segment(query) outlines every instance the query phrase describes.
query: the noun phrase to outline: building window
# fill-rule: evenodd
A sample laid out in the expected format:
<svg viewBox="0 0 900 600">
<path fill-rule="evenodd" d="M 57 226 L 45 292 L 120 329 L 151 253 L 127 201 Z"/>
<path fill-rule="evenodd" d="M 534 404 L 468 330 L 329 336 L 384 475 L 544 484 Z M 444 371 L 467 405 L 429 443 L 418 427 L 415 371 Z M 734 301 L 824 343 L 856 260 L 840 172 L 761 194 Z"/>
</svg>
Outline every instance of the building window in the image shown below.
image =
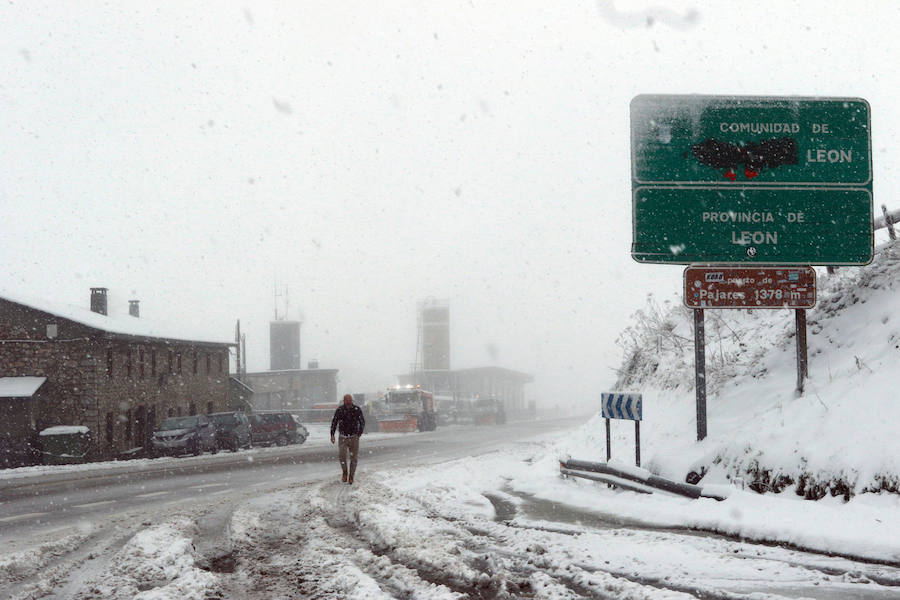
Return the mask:
<svg viewBox="0 0 900 600">
<path fill-rule="evenodd" d="M 129 347 L 127 351 L 126 366 L 126 375 L 129 379 L 132 377 L 132 349 Z"/>
<path fill-rule="evenodd" d="M 198 353 L 195 349 L 193 352 L 192 361 L 192 374 L 197 376 L 198 372 Z"/>
<path fill-rule="evenodd" d="M 169 417 L 173 417 L 175 414 L 175 408 L 171 407 L 169 409 L 168 407 L 167 416 Z"/>
<path fill-rule="evenodd" d="M 128 409 L 126 413 L 125 434 L 125 440 L 131 443 L 132 439 L 132 425 L 133 423 L 132 410 Z"/>
<path fill-rule="evenodd" d="M 206 373 L 208 376 L 211 372 L 211 358 L 209 353 L 207 352 L 205 356 L 206 368 Z"/>
<path fill-rule="evenodd" d="M 197 410 L 196 405 L 195 403 L 191 403 L 189 406 L 189 416 L 193 416 L 197 414 Z"/>
<path fill-rule="evenodd" d="M 145 379 L 145 352 L 143 348 L 139 348 L 139 375 L 140 379 Z"/>
<path fill-rule="evenodd" d="M 182 356 L 181 352 L 176 352 L 177 373 L 179 374 L 179 375 L 183 373 L 182 368 Z"/>
<path fill-rule="evenodd" d="M 147 430 L 147 417 L 145 405 L 139 405 L 135 412 L 135 437 L 137 445 L 143 446 L 148 442 L 149 433 Z"/>
<path fill-rule="evenodd" d="M 151 444 L 152 434 L 156 427 L 156 407 L 157 406 L 153 405 L 148 408 L 147 415 L 147 445 Z"/>
<path fill-rule="evenodd" d="M 107 364 L 106 368 L 107 378 L 112 378 L 113 374 L 113 352 L 112 348 L 107 348 Z"/>
<path fill-rule="evenodd" d="M 114 446 L 114 420 L 115 418 L 113 412 L 108 412 L 106 415 L 106 445 L 108 449 L 112 449 Z"/>
<path fill-rule="evenodd" d="M 223 371 L 223 353 L 220 352 L 218 355 L 218 372 L 220 375 Z"/>
<path fill-rule="evenodd" d="M 177 407 L 176 408 L 176 416 L 181 417 L 182 415 L 182 410 L 180 406 L 179 406 Z"/>
<path fill-rule="evenodd" d="M 174 372 L 174 353 L 171 349 L 168 352 L 168 372 L 171 374 L 175 373 Z"/>
<path fill-rule="evenodd" d="M 151 351 L 151 376 L 156 378 L 157 370 L 157 355 L 155 349 Z"/>
<path fill-rule="evenodd" d="M 207 402 L 207 414 L 212 414 L 214 411 L 214 404 L 212 401 L 208 401 L 210 402 Z"/>
</svg>

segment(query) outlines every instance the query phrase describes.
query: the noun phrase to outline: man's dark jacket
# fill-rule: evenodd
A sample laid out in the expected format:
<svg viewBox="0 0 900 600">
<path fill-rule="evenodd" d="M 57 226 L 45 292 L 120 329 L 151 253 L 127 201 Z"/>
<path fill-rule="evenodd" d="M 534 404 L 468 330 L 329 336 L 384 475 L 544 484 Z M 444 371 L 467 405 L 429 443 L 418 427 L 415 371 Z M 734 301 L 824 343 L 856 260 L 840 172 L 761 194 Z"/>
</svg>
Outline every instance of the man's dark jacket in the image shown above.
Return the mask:
<svg viewBox="0 0 900 600">
<path fill-rule="evenodd" d="M 337 408 L 334 414 L 331 425 L 331 436 L 335 434 L 336 428 L 342 436 L 361 436 L 365 427 L 365 420 L 361 408 L 353 404 L 347 405 L 342 405 Z"/>
</svg>

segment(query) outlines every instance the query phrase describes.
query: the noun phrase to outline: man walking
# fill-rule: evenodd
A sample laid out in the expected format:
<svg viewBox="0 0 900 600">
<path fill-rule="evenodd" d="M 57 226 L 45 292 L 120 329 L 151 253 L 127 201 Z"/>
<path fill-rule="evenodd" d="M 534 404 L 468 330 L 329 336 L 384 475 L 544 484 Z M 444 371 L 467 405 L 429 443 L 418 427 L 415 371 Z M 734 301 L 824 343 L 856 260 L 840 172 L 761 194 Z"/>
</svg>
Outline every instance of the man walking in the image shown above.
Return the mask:
<svg viewBox="0 0 900 600">
<path fill-rule="evenodd" d="M 361 408 L 353 403 L 353 398 L 349 393 L 343 396 L 343 404 L 336 409 L 331 424 L 331 443 L 335 444 L 335 430 L 339 431 L 339 458 L 342 470 L 342 481 L 352 485 L 357 464 L 359 445 L 359 439 L 365 429 L 365 420 Z M 350 455 L 349 471 L 348 472 L 347 455 L 348 451 Z"/>
</svg>

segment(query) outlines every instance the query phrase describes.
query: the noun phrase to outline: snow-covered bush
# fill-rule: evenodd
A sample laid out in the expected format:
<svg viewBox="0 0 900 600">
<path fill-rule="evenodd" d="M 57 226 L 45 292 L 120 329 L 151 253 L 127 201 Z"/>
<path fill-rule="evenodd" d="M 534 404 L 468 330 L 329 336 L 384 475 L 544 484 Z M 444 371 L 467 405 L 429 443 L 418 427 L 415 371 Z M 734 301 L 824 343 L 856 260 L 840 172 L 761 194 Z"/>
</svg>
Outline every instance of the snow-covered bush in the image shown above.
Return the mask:
<svg viewBox="0 0 900 600">
<path fill-rule="evenodd" d="M 817 306 L 807 311 L 809 377 L 802 395 L 794 391 L 797 379 L 795 318 L 792 310 L 705 310 L 708 436 L 702 443 L 695 442 L 694 345 L 693 316 L 678 298 L 661 302 L 651 295 L 616 341 L 623 351 L 616 389 L 644 392 L 644 412 L 648 466 L 660 473 L 682 478 L 692 471 L 743 479 L 760 492 L 790 490 L 813 500 L 828 495 L 847 497 L 866 491 L 897 491 L 900 478 L 900 436 L 896 436 L 896 423 L 900 422 L 900 402 L 896 402 L 900 365 L 900 244 L 891 241 L 878 249 L 872 265 L 839 269 L 834 275 L 819 271 Z"/>
</svg>

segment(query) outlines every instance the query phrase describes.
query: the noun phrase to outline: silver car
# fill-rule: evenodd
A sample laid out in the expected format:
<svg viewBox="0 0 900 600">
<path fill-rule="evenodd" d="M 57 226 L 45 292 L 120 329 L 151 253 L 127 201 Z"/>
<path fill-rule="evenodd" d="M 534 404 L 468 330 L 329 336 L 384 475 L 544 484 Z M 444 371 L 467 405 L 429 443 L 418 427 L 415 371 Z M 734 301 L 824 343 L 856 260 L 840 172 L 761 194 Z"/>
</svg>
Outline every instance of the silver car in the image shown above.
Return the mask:
<svg viewBox="0 0 900 600">
<path fill-rule="evenodd" d="M 204 415 L 195 415 L 183 417 L 171 417 L 166 419 L 153 434 L 151 451 L 154 456 L 189 454 L 200 455 L 205 449 L 215 454 L 218 449 L 216 438 L 216 429 L 212 422 Z"/>
</svg>

